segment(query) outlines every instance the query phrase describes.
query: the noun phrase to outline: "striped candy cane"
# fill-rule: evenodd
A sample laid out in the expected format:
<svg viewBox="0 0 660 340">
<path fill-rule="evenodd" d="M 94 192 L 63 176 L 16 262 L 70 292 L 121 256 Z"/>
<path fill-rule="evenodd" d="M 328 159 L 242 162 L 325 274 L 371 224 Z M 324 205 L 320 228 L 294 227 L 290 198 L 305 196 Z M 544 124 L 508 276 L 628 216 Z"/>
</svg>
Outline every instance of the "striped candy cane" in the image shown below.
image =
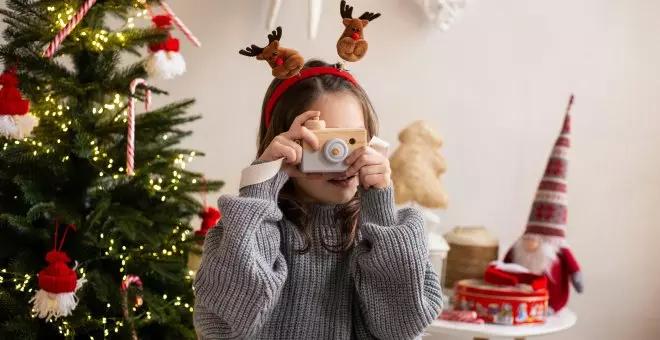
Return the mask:
<svg viewBox="0 0 660 340">
<path fill-rule="evenodd" d="M 128 129 L 127 154 L 127 174 L 130 176 L 134 174 L 134 148 L 135 126 L 135 109 L 134 96 L 136 88 L 139 85 L 147 86 L 147 82 L 143 79 L 137 78 L 130 83 L 130 94 L 128 106 Z M 151 98 L 151 91 L 148 89 L 145 90 L 145 110 L 148 111 L 150 106 Z"/>
<path fill-rule="evenodd" d="M 129 314 L 128 299 L 128 287 L 133 284 L 137 286 L 140 291 L 144 288 L 140 277 L 135 275 L 130 274 L 121 282 L 121 286 L 120 288 L 122 296 L 122 307 L 123 315 L 126 321 L 130 322 Z M 135 328 L 132 328 L 132 340 L 138 340 L 137 334 Z M 136 301 L 138 305 L 142 305 L 142 297 L 138 296 Z"/>
<path fill-rule="evenodd" d="M 71 32 L 79 23 L 84 17 L 92 6 L 95 4 L 96 0 L 86 0 L 82 7 L 78 11 L 67 24 L 56 36 L 44 52 L 44 56 L 51 58 L 54 53 L 58 48 L 62 42 Z"/>
<path fill-rule="evenodd" d="M 167 14 L 171 16 L 174 23 L 192 43 L 197 47 L 201 47 L 201 43 L 192 33 L 185 25 L 176 15 L 169 5 L 164 2 L 165 1 L 160 1 L 160 5 Z"/>
</svg>

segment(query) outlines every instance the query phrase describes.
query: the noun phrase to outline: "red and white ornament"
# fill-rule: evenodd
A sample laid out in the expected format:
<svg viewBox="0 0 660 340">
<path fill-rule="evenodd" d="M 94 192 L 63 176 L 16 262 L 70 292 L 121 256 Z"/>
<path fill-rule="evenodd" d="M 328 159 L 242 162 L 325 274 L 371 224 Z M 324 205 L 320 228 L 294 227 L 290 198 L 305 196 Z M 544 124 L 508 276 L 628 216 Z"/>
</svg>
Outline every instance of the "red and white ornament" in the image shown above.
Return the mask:
<svg viewBox="0 0 660 340">
<path fill-rule="evenodd" d="M 145 79 L 137 78 L 130 83 L 130 95 L 128 105 L 128 129 L 127 136 L 126 165 L 127 176 L 132 176 L 134 173 L 134 154 L 135 150 L 134 146 L 135 136 L 135 107 L 134 96 L 137 86 L 140 85 L 147 86 Z M 150 107 L 151 97 L 151 92 L 147 87 L 145 90 L 145 110 L 148 111 Z"/>
<path fill-rule="evenodd" d="M 24 99 L 17 87 L 19 82 L 15 74 L 16 68 L 8 68 L 0 77 L 0 84 L 2 87 L 0 90 L 0 136 L 16 139 L 22 139 L 30 135 L 34 127 L 38 126 L 38 119 L 29 112 L 29 100 Z"/>
<path fill-rule="evenodd" d="M 571 282 L 578 293 L 583 291 L 583 279 L 579 265 L 565 239 L 565 230 L 567 223 L 567 172 L 568 162 L 567 155 L 570 144 L 570 111 L 573 101 L 572 95 L 566 112 L 562 130 L 556 141 L 542 179 L 539 185 L 524 234 L 518 239 L 506 255 L 504 261 L 508 263 L 516 263 L 528 269 L 534 274 L 544 275 L 548 278 L 549 306 L 556 312 L 560 311 L 568 302 Z"/>
<path fill-rule="evenodd" d="M 206 181 L 205 177 L 202 177 L 203 186 L 202 191 L 202 199 L 204 208 L 199 214 L 199 216 L 202 220 L 202 224 L 200 229 L 195 232 L 195 234 L 204 237 L 206 236 L 207 232 L 217 224 L 221 217 L 221 214 L 219 210 L 211 206 L 207 206 L 206 193 Z"/>
<path fill-rule="evenodd" d="M 171 79 L 177 76 L 184 74 L 186 70 L 186 64 L 180 52 L 180 44 L 179 39 L 172 37 L 168 31 L 168 36 L 165 41 L 155 44 L 149 46 L 150 54 L 146 60 L 144 65 L 147 72 L 151 77 L 156 77 L 164 79 Z M 172 17 L 169 15 L 155 15 L 152 20 L 156 27 L 165 31 L 169 30 L 172 26 Z"/>
<path fill-rule="evenodd" d="M 61 240 L 59 248 L 56 247 L 57 243 L 57 233 L 58 225 L 56 225 L 55 238 L 55 244 L 53 250 L 47 253 L 46 260 L 49 264 L 38 275 L 38 282 L 40 288 L 29 302 L 33 304 L 33 309 L 37 317 L 48 319 L 69 316 L 76 307 L 78 303 L 78 299 L 75 294 L 82 286 L 86 282 L 86 278 L 78 278 L 76 272 L 77 263 L 72 270 L 67 264 L 72 260 L 61 250 L 67 232 L 69 228 L 76 230 L 75 225 L 68 225 Z"/>
</svg>

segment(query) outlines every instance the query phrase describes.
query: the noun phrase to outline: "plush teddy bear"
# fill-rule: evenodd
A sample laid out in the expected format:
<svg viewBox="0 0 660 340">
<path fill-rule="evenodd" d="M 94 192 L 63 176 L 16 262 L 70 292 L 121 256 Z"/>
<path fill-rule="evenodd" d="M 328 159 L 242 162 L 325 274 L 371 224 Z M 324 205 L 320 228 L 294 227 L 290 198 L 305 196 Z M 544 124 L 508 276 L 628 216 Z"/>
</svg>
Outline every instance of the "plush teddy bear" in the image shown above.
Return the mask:
<svg viewBox="0 0 660 340">
<path fill-rule="evenodd" d="M 446 170 L 446 164 L 438 150 L 442 145 L 442 139 L 430 129 L 424 121 L 415 121 L 399 133 L 398 138 L 401 144 L 390 159 L 392 173 L 391 177 L 394 187 L 395 200 L 396 204 L 402 204 L 412 201 L 426 208 L 445 208 L 448 202 L 444 188 L 439 178 Z"/>
</svg>

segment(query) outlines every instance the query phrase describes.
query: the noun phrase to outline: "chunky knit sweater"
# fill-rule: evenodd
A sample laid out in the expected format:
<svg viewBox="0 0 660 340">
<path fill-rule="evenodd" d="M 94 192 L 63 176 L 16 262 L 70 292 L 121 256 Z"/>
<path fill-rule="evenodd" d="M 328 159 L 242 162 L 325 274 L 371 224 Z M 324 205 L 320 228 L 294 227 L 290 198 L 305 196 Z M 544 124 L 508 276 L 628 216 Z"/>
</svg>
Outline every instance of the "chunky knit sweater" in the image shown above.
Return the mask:
<svg viewBox="0 0 660 340">
<path fill-rule="evenodd" d="M 356 245 L 350 253 L 335 253 L 327 251 L 322 245 L 322 240 L 331 245 L 341 243 L 341 237 L 335 227 L 334 216 L 337 206 L 327 205 L 310 206 L 310 221 L 313 225 L 311 250 L 304 254 L 296 253 L 304 244 L 304 239 L 293 223 L 285 219 L 277 203 L 277 195 L 289 177 L 282 171 L 270 180 L 243 188 L 237 197 L 227 196 L 219 198 L 219 207 L 223 215 L 221 223 L 207 233 L 201 266 L 195 279 L 195 303 L 194 322 L 199 339 L 303 339 L 308 340 L 343 339 L 388 339 L 401 340 L 418 338 L 442 310 L 442 293 L 438 278 L 429 260 L 422 215 L 414 209 L 403 209 L 395 212 L 392 188 L 361 190 L 360 227 Z"/>
</svg>

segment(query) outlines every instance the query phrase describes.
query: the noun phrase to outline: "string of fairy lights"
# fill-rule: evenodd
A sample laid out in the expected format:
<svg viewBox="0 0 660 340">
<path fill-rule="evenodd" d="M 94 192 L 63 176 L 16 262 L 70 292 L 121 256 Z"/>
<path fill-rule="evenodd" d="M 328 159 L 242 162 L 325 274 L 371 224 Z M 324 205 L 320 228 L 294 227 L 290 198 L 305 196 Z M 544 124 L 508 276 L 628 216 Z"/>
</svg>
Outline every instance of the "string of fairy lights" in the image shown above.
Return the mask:
<svg viewBox="0 0 660 340">
<path fill-rule="evenodd" d="M 72 31 L 69 37 L 77 42 L 82 40 L 90 50 L 98 52 L 103 51 L 106 45 L 111 44 L 125 47 L 126 37 L 122 30 L 135 28 L 135 19 L 146 18 L 149 12 L 144 8 L 144 4 L 137 2 L 133 4 L 135 14 L 128 17 L 122 29 L 115 31 L 109 32 L 103 29 L 97 30 L 90 28 L 79 28 Z M 59 11 L 59 13 L 54 14 L 54 24 L 51 28 L 51 32 L 57 32 L 66 26 L 68 21 L 72 19 L 77 9 L 72 7 L 67 3 L 63 3 L 62 9 L 54 6 L 48 6 L 47 10 L 52 13 Z"/>
<path fill-rule="evenodd" d="M 190 237 L 191 231 L 176 224 L 172 230 L 172 236 L 160 252 L 149 251 L 142 245 L 129 251 L 125 245 L 121 245 L 113 238 L 99 233 L 99 243 L 105 255 L 91 260 L 108 259 L 115 259 L 122 262 L 119 271 L 125 281 L 127 277 L 126 268 L 132 259 L 150 257 L 158 260 L 162 258 L 185 253 L 180 244 L 177 248 L 178 240 L 185 243 Z M 123 28 L 115 32 L 86 28 L 75 29 L 69 37 L 77 41 L 83 40 L 88 49 L 99 52 L 104 50 L 108 44 L 122 46 L 127 39 L 122 30 L 134 28 L 136 19 L 148 18 L 148 12 L 140 1 L 134 3 L 134 14 L 128 17 Z M 194 160 L 195 152 L 188 154 L 180 154 L 172 159 L 173 165 L 180 170 L 174 170 L 170 176 L 153 175 L 149 182 L 150 193 L 160 196 L 161 201 L 167 201 L 167 193 L 171 190 L 177 191 L 182 179 L 182 171 L 186 169 L 186 164 Z M 48 94 L 38 106 L 33 106 L 31 113 L 38 118 L 48 120 L 63 132 L 68 132 L 73 122 L 68 117 L 69 106 L 59 102 Z M 99 178 L 116 180 L 126 176 L 123 164 L 124 160 L 116 160 L 103 151 L 97 139 L 89 142 L 93 150 L 90 161 L 99 171 Z M 63 146 L 60 138 L 51 142 L 41 141 L 37 135 L 10 142 L 5 142 L 2 147 L 3 152 L 14 147 L 27 148 L 32 155 L 56 153 L 56 148 Z M 109 102 L 92 108 L 92 115 L 107 115 L 113 117 L 113 121 L 126 123 L 128 118 L 125 108 L 128 97 L 113 93 Z M 6 269 L 0 269 L 0 284 L 10 282 L 16 291 L 31 293 L 36 289 L 36 275 L 10 272 Z M 51 32 L 56 32 L 62 29 L 78 10 L 67 3 L 62 3 L 61 7 L 48 6 L 47 9 L 54 21 Z M 103 330 L 103 339 L 107 338 L 112 332 L 117 333 L 124 325 L 124 318 L 102 318 L 98 321 Z M 191 313 L 195 311 L 191 302 L 185 301 L 179 296 L 171 297 L 164 293 L 162 300 Z M 55 323 L 60 334 L 66 337 L 74 337 L 75 331 L 65 319 L 49 319 L 48 322 Z M 152 320 L 152 312 L 147 310 L 131 318 L 135 320 Z M 193 270 L 189 270 L 184 280 L 191 282 L 196 274 Z M 83 279 L 86 273 L 83 262 L 77 269 Z M 64 163 L 71 159 L 67 155 L 59 159 Z M 91 321 L 96 320 L 89 312 L 85 317 Z M 131 311 L 138 312 L 137 306 L 132 306 Z M 191 179 L 192 184 L 196 184 L 198 179 Z M 161 137 L 165 140 L 169 137 L 165 134 Z M 111 304 L 107 303 L 106 308 L 112 308 Z M 31 314 L 32 318 L 37 318 L 36 314 Z"/>
</svg>

